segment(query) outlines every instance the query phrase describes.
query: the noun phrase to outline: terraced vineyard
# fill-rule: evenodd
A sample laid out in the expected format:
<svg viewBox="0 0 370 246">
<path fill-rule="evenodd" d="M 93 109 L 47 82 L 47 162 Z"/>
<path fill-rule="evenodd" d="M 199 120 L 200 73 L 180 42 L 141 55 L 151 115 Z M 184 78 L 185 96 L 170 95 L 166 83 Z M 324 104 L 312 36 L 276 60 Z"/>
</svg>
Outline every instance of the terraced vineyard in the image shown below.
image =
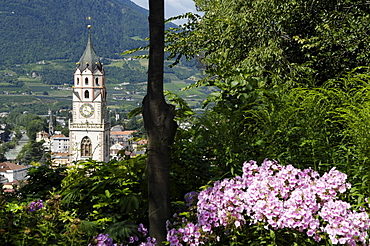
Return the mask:
<svg viewBox="0 0 370 246">
<path fill-rule="evenodd" d="M 75 63 L 64 60 L 54 60 L 52 61 L 44 61 L 32 64 L 19 65 L 15 67 L 5 69 L 0 71 L 3 81 L 12 80 L 9 82 L 4 82 L 0 81 L 0 102 L 2 111 L 11 111 L 15 108 L 36 111 L 32 108 L 37 107 L 36 113 L 46 113 L 49 109 L 54 110 L 71 107 L 73 75 Z M 146 82 L 147 60 L 138 60 L 127 56 L 123 59 L 109 60 L 104 60 L 106 73 L 108 96 L 108 108 L 127 112 L 139 106 L 146 93 Z M 166 67 L 164 76 L 165 84 L 165 90 L 168 90 L 178 95 L 187 101 L 191 107 L 195 108 L 200 107 L 202 102 L 211 91 L 207 88 L 196 88 L 189 90 L 182 90 L 201 77 L 201 73 L 193 68 L 180 65 L 171 69 Z M 15 79 L 19 82 L 17 87 L 13 84 Z M 167 66 L 171 62 L 166 62 Z"/>
</svg>

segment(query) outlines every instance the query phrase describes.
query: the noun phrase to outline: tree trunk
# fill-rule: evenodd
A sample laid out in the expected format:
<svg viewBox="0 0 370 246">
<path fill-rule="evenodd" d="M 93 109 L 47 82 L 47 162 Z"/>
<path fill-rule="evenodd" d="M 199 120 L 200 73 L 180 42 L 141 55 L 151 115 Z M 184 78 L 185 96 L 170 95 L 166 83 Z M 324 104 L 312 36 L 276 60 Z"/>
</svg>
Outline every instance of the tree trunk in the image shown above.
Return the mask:
<svg viewBox="0 0 370 246">
<path fill-rule="evenodd" d="M 157 245 L 162 245 L 162 241 L 166 241 L 166 222 L 170 217 L 170 192 L 169 181 L 170 159 L 170 146 L 172 145 L 177 126 L 174 120 L 175 112 L 175 107 L 166 103 L 163 91 L 163 74 L 164 52 L 164 0 L 149 0 L 150 47 L 149 54 L 149 64 L 147 94 L 143 101 L 143 111 L 144 123 L 148 138 L 148 154 L 147 161 L 148 183 L 149 215 L 149 234 L 157 239 Z"/>
</svg>

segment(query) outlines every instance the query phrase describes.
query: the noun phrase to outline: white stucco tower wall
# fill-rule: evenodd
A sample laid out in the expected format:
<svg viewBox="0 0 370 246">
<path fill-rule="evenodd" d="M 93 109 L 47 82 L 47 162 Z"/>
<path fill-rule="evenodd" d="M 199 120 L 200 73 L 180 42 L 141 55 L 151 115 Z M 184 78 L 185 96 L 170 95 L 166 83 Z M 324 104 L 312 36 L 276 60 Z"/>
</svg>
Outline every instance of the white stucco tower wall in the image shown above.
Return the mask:
<svg viewBox="0 0 370 246">
<path fill-rule="evenodd" d="M 110 126 L 108 122 L 107 112 L 106 97 L 105 72 L 99 58 L 96 54 L 91 41 L 91 35 L 89 31 L 87 46 L 82 56 L 77 64 L 74 76 L 73 99 L 73 110 L 72 121 L 69 122 L 70 154 L 70 161 L 77 161 L 89 159 L 100 161 L 108 162 L 110 158 L 109 149 L 109 138 Z"/>
</svg>

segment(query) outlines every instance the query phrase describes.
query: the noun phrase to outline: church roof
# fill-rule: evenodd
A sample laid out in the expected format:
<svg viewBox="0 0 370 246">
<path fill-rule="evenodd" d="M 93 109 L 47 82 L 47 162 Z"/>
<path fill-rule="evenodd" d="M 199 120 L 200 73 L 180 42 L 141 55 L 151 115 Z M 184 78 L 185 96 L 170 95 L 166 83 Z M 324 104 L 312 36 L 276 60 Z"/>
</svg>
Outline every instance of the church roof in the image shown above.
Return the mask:
<svg viewBox="0 0 370 246">
<path fill-rule="evenodd" d="M 97 69 L 100 69 L 98 70 L 102 71 L 102 65 L 99 58 L 96 53 L 92 44 L 90 31 L 88 35 L 88 40 L 86 48 L 82 56 L 77 64 L 77 68 L 79 68 L 81 72 L 87 68 L 91 71 L 93 72 Z"/>
</svg>

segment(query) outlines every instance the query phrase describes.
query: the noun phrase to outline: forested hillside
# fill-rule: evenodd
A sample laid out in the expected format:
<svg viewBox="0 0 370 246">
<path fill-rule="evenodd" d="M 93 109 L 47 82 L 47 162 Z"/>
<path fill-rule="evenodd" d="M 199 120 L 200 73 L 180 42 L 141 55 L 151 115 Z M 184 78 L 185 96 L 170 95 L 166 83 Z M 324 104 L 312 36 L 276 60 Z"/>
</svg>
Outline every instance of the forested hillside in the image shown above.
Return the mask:
<svg viewBox="0 0 370 246">
<path fill-rule="evenodd" d="M 93 43 L 100 56 L 113 58 L 125 50 L 138 47 L 145 44 L 145 39 L 148 35 L 148 28 L 147 11 L 128 0 L 76 0 L 72 1 L 64 0 L 59 1 L 53 0 L 5 0 L 0 3 L 0 24 L 1 28 L 0 43 L 1 54 L 0 59 L 0 65 L 8 64 L 33 62 L 38 60 L 65 59 L 78 60 L 86 44 L 87 24 L 93 24 L 94 39 L 100 41 Z M 91 20 L 86 19 L 91 16 Z"/>
</svg>

